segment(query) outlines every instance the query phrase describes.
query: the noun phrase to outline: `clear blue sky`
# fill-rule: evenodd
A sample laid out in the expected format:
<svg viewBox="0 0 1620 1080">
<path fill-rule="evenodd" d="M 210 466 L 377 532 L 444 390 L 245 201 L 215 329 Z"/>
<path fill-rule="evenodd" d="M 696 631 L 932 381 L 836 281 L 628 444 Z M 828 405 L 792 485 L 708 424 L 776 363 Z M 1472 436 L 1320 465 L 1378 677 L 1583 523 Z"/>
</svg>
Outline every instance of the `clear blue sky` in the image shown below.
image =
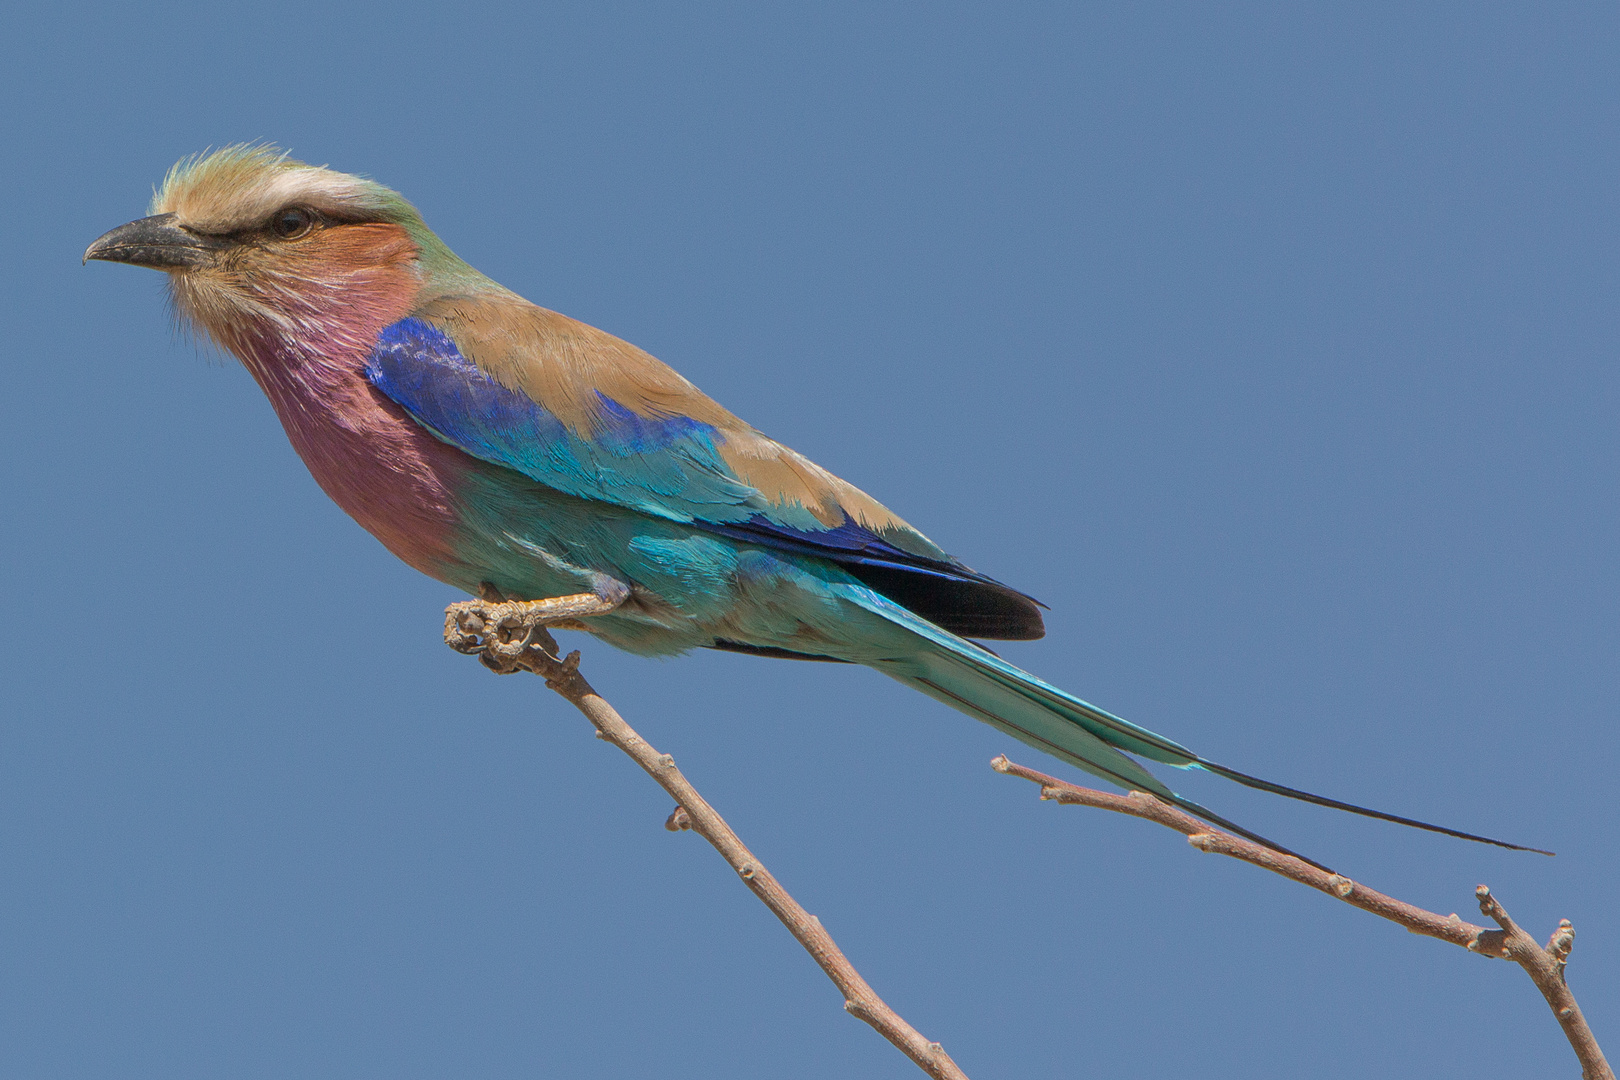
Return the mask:
<svg viewBox="0 0 1620 1080">
<path fill-rule="evenodd" d="M 0 633 L 0 1074 L 58 1078 L 913 1077 L 914 1067 L 843 1010 L 834 989 L 698 837 L 662 830 L 669 800 L 535 679 L 496 679 L 438 641 L 448 590 L 400 565 L 316 489 L 248 376 L 172 331 L 157 273 L 78 261 L 89 240 L 136 215 L 174 159 L 212 144 L 259 138 L 401 189 L 461 256 L 521 294 L 640 343 L 756 425 L 874 493 L 968 562 L 1047 601 L 1050 636 L 1004 651 L 1048 679 L 1237 767 L 1308 788 L 1561 851 L 1555 861 L 1432 837 L 1250 793 L 1207 777 L 1173 777 L 1187 793 L 1378 888 L 1471 918 L 1473 885 L 1487 881 L 1538 938 L 1567 915 L 1579 931 L 1571 979 L 1601 1040 L 1620 1053 L 1620 830 L 1615 829 L 1620 235 L 1620 17 L 1611 5 L 1207 4 L 896 6 L 363 5 L 36 6 L 10 15 L 3 93 L 8 200 L 0 591 L 11 614 Z M 873 673 L 715 654 L 646 662 L 579 639 L 591 679 L 705 791 L 892 1003 L 975 1076 L 1577 1076 L 1553 1019 L 1521 972 L 1424 939 L 1127 819 L 1048 805 L 986 764 L 999 751 L 1044 767 L 1034 753 Z"/>
</svg>

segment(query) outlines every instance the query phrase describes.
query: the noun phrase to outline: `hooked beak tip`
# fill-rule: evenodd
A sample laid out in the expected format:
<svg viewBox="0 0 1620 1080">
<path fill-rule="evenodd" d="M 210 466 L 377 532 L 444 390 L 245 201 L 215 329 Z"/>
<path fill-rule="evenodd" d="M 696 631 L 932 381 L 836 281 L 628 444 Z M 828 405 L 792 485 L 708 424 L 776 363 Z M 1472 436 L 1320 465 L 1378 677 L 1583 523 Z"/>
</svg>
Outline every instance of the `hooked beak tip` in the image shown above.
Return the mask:
<svg viewBox="0 0 1620 1080">
<path fill-rule="evenodd" d="M 192 232 L 174 224 L 175 214 L 169 213 L 138 219 L 107 232 L 88 247 L 83 255 L 81 266 L 92 260 L 118 262 L 170 271 L 187 271 L 206 265 L 223 242 L 219 239 Z"/>
</svg>

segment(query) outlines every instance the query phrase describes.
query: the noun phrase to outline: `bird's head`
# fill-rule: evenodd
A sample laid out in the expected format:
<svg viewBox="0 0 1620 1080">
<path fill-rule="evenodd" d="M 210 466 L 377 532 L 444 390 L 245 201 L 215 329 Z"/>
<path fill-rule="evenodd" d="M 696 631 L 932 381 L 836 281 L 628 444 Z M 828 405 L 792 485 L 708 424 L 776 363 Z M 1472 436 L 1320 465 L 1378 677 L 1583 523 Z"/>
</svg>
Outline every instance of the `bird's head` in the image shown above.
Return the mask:
<svg viewBox="0 0 1620 1080">
<path fill-rule="evenodd" d="M 111 230 L 89 247 L 84 258 L 136 264 L 166 271 L 178 312 L 221 344 L 244 357 L 260 342 L 303 344 L 328 354 L 369 347 L 378 328 L 408 313 L 430 281 L 442 285 L 457 279 L 481 279 L 428 230 L 417 211 L 399 194 L 370 180 L 298 162 L 272 147 L 238 145 L 180 161 L 170 171 L 152 200 L 151 215 Z"/>
</svg>

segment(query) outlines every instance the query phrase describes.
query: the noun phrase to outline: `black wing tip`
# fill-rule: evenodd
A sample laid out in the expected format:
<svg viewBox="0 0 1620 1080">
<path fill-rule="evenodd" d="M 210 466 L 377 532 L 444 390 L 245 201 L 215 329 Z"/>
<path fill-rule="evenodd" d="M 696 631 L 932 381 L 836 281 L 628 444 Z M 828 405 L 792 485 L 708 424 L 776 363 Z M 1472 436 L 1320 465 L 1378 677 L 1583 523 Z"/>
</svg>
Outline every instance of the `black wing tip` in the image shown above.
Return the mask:
<svg viewBox="0 0 1620 1080">
<path fill-rule="evenodd" d="M 803 532 L 774 525 L 757 514 L 747 522 L 724 523 L 695 520 L 690 524 L 707 532 L 776 549 L 815 556 L 837 564 L 872 589 L 947 630 L 964 637 L 1003 640 L 1038 640 L 1044 636 L 1043 603 L 951 558 L 934 558 L 897 547 L 880 534 L 850 521 L 823 532 Z"/>
<path fill-rule="evenodd" d="M 1333 799 L 1272 782 L 1199 758 L 1196 764 L 1203 769 L 1251 788 L 1338 810 L 1466 840 L 1513 850 L 1552 856 L 1557 854 L 1549 850 L 1504 841 Z"/>
<path fill-rule="evenodd" d="M 843 568 L 867 586 L 944 629 L 963 637 L 996 640 L 1039 640 L 1046 632 L 1041 612 L 1044 605 L 1013 588 L 963 568 L 955 575 L 900 566 L 847 563 Z"/>
</svg>

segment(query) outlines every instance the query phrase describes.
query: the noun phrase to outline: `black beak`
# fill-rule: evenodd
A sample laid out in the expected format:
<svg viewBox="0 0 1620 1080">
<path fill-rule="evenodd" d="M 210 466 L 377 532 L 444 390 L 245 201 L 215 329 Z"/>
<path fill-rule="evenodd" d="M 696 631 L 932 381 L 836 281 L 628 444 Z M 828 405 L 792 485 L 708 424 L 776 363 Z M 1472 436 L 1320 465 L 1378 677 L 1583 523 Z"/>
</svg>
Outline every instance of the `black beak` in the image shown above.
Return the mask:
<svg viewBox="0 0 1620 1080">
<path fill-rule="evenodd" d="M 213 254 L 228 243 L 222 238 L 195 233 L 174 224 L 175 214 L 161 214 L 136 220 L 109 231 L 90 246 L 84 254 L 84 263 L 94 259 L 174 271 L 198 269 L 212 261 Z"/>
</svg>

